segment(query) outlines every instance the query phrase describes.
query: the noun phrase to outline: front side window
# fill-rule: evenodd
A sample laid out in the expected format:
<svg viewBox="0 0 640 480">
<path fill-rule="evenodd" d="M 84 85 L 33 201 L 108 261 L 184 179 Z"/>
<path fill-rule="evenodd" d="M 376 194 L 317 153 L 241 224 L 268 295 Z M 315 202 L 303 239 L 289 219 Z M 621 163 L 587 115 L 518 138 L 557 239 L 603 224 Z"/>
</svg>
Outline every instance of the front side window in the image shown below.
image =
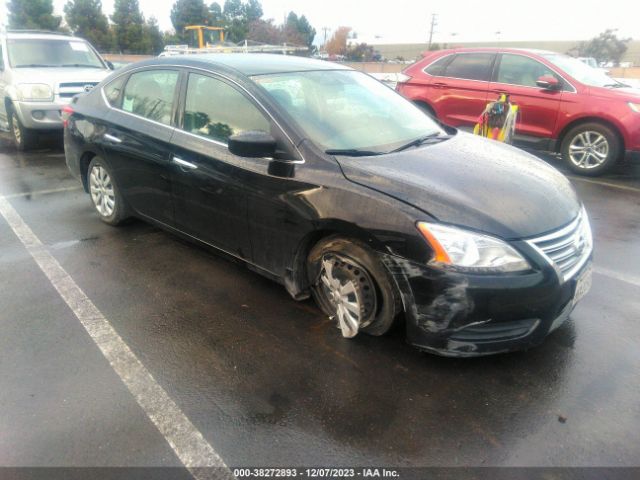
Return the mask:
<svg viewBox="0 0 640 480">
<path fill-rule="evenodd" d="M 171 121 L 173 104 L 179 72 L 171 70 L 149 70 L 132 74 L 126 84 L 122 101 L 122 110 L 132 113 L 163 124 L 170 125 Z"/>
<path fill-rule="evenodd" d="M 383 153 L 421 136 L 441 133 L 441 129 L 426 115 L 413 104 L 379 81 L 363 73 L 349 70 L 307 71 L 252 76 L 253 81 L 267 92 L 281 108 L 289 114 L 310 140 L 327 150 L 358 149 Z"/>
<path fill-rule="evenodd" d="M 212 77 L 198 74 L 190 74 L 188 80 L 183 125 L 185 131 L 225 143 L 229 137 L 243 131 L 255 130 L 270 131 L 270 123 L 252 102 L 239 91 L 222 81 Z"/>
<path fill-rule="evenodd" d="M 560 79 L 547 67 L 534 59 L 520 55 L 507 54 L 503 54 L 500 63 L 497 76 L 497 82 L 502 83 L 532 87 L 536 87 L 536 81 L 542 76 L 552 76 Z"/>
<path fill-rule="evenodd" d="M 564 72 L 585 85 L 599 87 L 609 87 L 618 88 L 625 85 L 610 77 L 604 70 L 592 67 L 570 56 L 560 54 L 552 53 L 542 55 L 546 60 L 552 63 Z"/>
<path fill-rule="evenodd" d="M 91 68 L 105 69 L 106 67 L 88 43 L 79 39 L 16 39 L 8 38 L 7 43 L 7 48 L 9 63 L 13 68 L 44 68 L 48 67 Z"/>
<path fill-rule="evenodd" d="M 471 53 L 467 54 L 458 54 L 448 65 L 445 70 L 444 76 L 448 77 L 484 81 L 488 81 L 490 77 L 492 63 L 495 55 L 491 53 Z"/>
</svg>

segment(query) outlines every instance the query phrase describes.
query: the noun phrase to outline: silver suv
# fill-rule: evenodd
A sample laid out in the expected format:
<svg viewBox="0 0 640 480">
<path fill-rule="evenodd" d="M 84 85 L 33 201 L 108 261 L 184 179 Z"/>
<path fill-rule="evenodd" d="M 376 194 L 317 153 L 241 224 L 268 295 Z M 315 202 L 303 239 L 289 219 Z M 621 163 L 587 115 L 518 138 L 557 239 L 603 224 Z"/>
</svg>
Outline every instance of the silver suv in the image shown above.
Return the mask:
<svg viewBox="0 0 640 480">
<path fill-rule="evenodd" d="M 0 106 L 0 128 L 11 131 L 17 150 L 26 150 L 35 146 L 40 132 L 63 129 L 61 110 L 76 94 L 88 91 L 110 73 L 112 67 L 109 62 L 104 61 L 92 46 L 83 39 L 56 33 L 22 30 L 24 31 L 9 31 L 0 36 L 0 89 L 4 100 Z"/>
</svg>

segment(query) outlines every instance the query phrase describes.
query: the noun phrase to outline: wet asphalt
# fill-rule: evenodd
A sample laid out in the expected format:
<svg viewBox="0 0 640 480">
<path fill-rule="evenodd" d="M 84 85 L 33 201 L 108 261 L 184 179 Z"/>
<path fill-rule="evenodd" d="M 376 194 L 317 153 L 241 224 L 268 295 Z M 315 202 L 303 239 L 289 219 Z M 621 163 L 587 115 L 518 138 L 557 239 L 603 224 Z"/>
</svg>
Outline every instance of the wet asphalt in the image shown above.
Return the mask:
<svg viewBox="0 0 640 480">
<path fill-rule="evenodd" d="M 593 289 L 576 308 L 569 322 L 549 337 L 543 345 L 529 351 L 476 359 L 447 359 L 419 352 L 404 343 L 401 329 L 379 339 L 362 335 L 347 341 L 310 301 L 294 302 L 280 286 L 239 265 L 137 220 L 117 229 L 99 222 L 87 196 L 67 171 L 61 145 L 53 138 L 45 149 L 27 154 L 16 153 L 5 139 L 0 145 L 0 192 L 98 308 L 158 382 L 229 466 L 337 466 L 638 466 L 640 454 L 640 165 L 622 165 L 611 174 L 594 180 L 572 179 L 590 214 L 595 238 Z M 178 457 L 149 419 L 5 221 L 0 216 L 0 466 L 180 466 Z"/>
</svg>

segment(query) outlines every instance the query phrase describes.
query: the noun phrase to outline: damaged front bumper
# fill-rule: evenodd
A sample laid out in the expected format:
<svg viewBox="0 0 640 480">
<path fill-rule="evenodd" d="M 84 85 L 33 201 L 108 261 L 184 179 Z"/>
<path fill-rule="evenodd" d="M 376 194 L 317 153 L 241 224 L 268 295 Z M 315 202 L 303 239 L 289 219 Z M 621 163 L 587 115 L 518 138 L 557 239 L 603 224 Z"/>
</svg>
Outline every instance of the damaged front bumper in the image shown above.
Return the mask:
<svg viewBox="0 0 640 480">
<path fill-rule="evenodd" d="M 562 282 L 554 267 L 545 261 L 540 261 L 530 272 L 515 274 L 481 275 L 447 271 L 416 263 L 396 256 L 385 254 L 382 259 L 394 278 L 402 297 L 406 319 L 406 333 L 408 342 L 421 349 L 444 356 L 464 357 L 487 355 L 530 348 L 540 344 L 549 333 L 560 326 L 568 318 L 576 303 L 576 283 L 590 273 L 591 256 L 570 280 Z"/>
</svg>

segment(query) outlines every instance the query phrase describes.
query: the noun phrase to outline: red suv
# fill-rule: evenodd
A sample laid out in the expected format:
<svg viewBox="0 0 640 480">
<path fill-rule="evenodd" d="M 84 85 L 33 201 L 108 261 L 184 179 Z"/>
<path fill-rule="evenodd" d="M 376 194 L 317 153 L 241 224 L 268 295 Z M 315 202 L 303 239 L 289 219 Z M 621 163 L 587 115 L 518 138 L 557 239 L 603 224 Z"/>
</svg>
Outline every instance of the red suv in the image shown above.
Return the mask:
<svg viewBox="0 0 640 480">
<path fill-rule="evenodd" d="M 550 151 L 561 152 L 569 167 L 575 172 L 586 175 L 598 175 L 606 171 L 619 159 L 625 156 L 640 156 L 640 90 L 634 90 L 572 57 L 552 52 L 515 49 L 484 48 L 480 49 L 454 49 L 428 52 L 424 58 L 406 69 L 396 88 L 399 92 L 445 124 L 457 127 L 471 127 L 477 122 L 487 102 L 496 99 L 500 93 L 509 93 L 511 101 L 520 107 L 514 143 L 520 146 Z"/>
</svg>

